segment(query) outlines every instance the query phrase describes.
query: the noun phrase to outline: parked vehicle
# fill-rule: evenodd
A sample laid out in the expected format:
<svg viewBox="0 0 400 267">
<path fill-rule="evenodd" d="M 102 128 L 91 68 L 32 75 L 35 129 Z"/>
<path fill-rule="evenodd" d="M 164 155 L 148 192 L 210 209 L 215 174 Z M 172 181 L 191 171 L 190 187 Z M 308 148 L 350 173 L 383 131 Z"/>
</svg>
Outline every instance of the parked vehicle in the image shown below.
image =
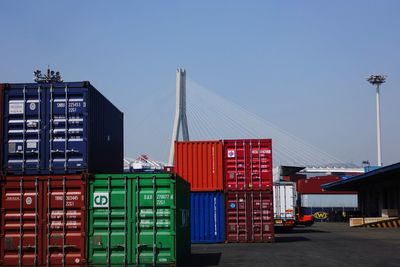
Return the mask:
<svg viewBox="0 0 400 267">
<path fill-rule="evenodd" d="M 296 226 L 300 225 L 305 226 L 312 226 L 314 222 L 314 217 L 311 215 L 303 214 L 301 207 L 297 207 L 296 210 L 296 217 L 295 224 Z"/>
<path fill-rule="evenodd" d="M 284 228 L 289 230 L 293 228 L 295 224 L 295 213 L 296 195 L 295 182 L 288 182 L 280 181 L 279 183 L 275 183 L 273 187 L 274 203 L 274 223 L 275 227 Z"/>
<path fill-rule="evenodd" d="M 229 191 L 226 195 L 226 238 L 227 242 L 274 242 L 274 237 L 273 206 L 272 192 L 264 191 L 239 191 L 233 192 Z"/>
</svg>

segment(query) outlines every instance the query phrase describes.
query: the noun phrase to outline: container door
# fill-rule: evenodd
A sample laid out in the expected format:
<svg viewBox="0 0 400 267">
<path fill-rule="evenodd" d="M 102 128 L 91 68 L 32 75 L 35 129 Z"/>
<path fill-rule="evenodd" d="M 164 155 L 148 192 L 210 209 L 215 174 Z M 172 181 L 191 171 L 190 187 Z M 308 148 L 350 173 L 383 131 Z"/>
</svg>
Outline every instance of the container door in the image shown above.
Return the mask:
<svg viewBox="0 0 400 267">
<path fill-rule="evenodd" d="M 2 182 L 1 198 L 2 209 L 1 216 L 1 239 L 0 246 L 1 260 L 0 265 L 7 266 L 41 266 L 43 255 L 45 235 L 42 228 L 43 222 L 43 192 L 42 184 L 36 179 L 35 181 L 26 181 L 21 177 L 19 180 Z"/>
<path fill-rule="evenodd" d="M 272 242 L 274 237 L 273 220 L 272 193 L 264 191 L 254 191 L 252 192 L 229 192 L 227 195 L 227 207 L 226 205 L 227 214 L 226 218 L 227 222 L 227 242 Z"/>
<path fill-rule="evenodd" d="M 224 189 L 223 176 L 223 147 L 221 141 L 193 141 L 189 142 L 175 142 L 174 167 L 174 171 L 182 178 L 190 183 L 191 191 L 221 191 Z"/>
<path fill-rule="evenodd" d="M 155 175 L 153 178 L 140 180 L 137 177 L 136 186 L 136 205 L 137 219 L 135 232 L 136 265 L 152 264 L 154 266 L 161 264 L 176 263 L 176 245 L 175 240 L 176 236 L 175 221 L 176 210 L 174 194 L 175 194 L 175 181 L 171 179 L 158 179 Z M 181 216 L 188 216 L 188 214 L 184 214 Z"/>
<path fill-rule="evenodd" d="M 249 170 L 247 179 L 247 184 L 249 189 L 258 190 L 272 190 L 272 164 L 271 139 L 260 139 L 258 140 L 249 140 L 247 144 L 249 146 L 248 150 L 249 154 L 247 158 L 249 159 Z"/>
<path fill-rule="evenodd" d="M 74 180 L 64 176 L 63 178 L 54 179 L 50 178 L 43 180 L 44 186 L 44 204 L 46 215 L 44 229 L 46 236 L 43 240 L 45 243 L 43 252 L 45 256 L 44 262 L 49 263 L 53 266 L 69 266 L 83 264 L 85 263 L 85 210 L 85 182 L 78 180 Z"/>
<path fill-rule="evenodd" d="M 137 214 L 133 213 L 134 203 L 132 197 L 132 180 L 127 177 L 110 177 L 96 178 L 90 185 L 89 215 L 88 260 L 89 264 L 99 264 L 121 266 L 132 264 L 132 225 L 136 222 L 132 219 Z"/>
<path fill-rule="evenodd" d="M 226 237 L 228 242 L 248 242 L 248 227 L 249 229 L 248 222 L 248 212 L 250 212 L 248 209 L 247 194 L 243 192 L 229 192 L 227 195 L 227 200 L 226 211 L 227 209 L 226 217 L 227 225 L 226 229 L 227 235 Z"/>
<path fill-rule="evenodd" d="M 48 154 L 49 170 L 60 173 L 65 172 L 75 173 L 87 168 L 87 102 L 87 88 L 70 88 L 67 83 L 64 88 L 56 87 L 50 87 L 48 96 L 49 106 L 48 115 L 49 121 L 48 132 L 49 141 Z"/>
<path fill-rule="evenodd" d="M 45 115 L 44 98 L 45 100 L 45 89 L 41 85 L 29 86 L 15 85 L 5 90 L 5 107 L 4 130 L 5 136 L 4 159 L 4 169 L 9 173 L 38 173 L 45 165 L 44 141 L 43 126 Z"/>
<path fill-rule="evenodd" d="M 247 177 L 248 166 L 245 165 L 249 163 L 247 158 L 249 153 L 247 152 L 245 140 L 234 140 L 232 141 L 225 141 L 225 170 L 227 190 L 233 191 L 238 190 L 246 190 L 247 188 L 246 175 Z"/>
<path fill-rule="evenodd" d="M 215 243 L 224 241 L 224 230 L 225 232 L 224 223 L 224 212 L 225 214 L 224 205 L 224 197 L 222 193 L 191 193 L 191 239 L 192 243 Z"/>
<path fill-rule="evenodd" d="M 248 220 L 250 222 L 248 225 L 248 231 L 249 235 L 248 240 L 252 242 L 272 242 L 274 238 L 273 210 L 272 203 L 272 195 L 270 192 L 260 191 L 256 191 L 247 193 L 248 197 L 248 203 L 249 207 Z"/>
</svg>

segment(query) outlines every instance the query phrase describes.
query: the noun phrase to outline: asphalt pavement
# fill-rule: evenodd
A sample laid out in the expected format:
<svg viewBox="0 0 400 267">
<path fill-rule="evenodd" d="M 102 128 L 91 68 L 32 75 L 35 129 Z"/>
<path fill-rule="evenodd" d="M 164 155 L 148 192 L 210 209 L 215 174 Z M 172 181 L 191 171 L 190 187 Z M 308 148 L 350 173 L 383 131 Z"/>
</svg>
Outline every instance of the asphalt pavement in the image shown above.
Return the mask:
<svg viewBox="0 0 400 267">
<path fill-rule="evenodd" d="M 193 244 L 191 261 L 187 266 L 201 267 L 208 266 L 310 266 L 400 266 L 400 228 L 350 228 L 348 223 L 316 223 L 310 227 L 295 228 L 292 232 L 276 234 L 275 243 L 246 243 L 214 244 Z"/>
</svg>

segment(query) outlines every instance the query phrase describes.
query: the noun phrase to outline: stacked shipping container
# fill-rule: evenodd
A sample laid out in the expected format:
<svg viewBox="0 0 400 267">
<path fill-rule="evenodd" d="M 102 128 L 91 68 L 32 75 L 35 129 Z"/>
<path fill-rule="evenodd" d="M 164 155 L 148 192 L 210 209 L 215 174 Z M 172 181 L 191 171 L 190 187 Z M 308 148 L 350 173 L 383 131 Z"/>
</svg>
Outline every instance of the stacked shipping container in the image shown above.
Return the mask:
<svg viewBox="0 0 400 267">
<path fill-rule="evenodd" d="M 273 200 L 272 181 L 272 148 L 270 139 L 246 139 L 242 140 L 224 140 L 224 158 L 226 201 L 226 219 L 227 225 L 226 230 L 227 242 L 272 242 L 274 238 Z"/>
<path fill-rule="evenodd" d="M 207 141 L 175 142 L 175 152 L 174 171 L 180 176 L 191 183 L 192 243 L 209 243 L 220 242 L 225 239 L 221 233 L 221 223 L 225 222 L 225 232 L 228 242 L 270 242 L 274 240 L 272 194 L 272 162 L 271 139 L 252 139 L 244 140 Z M 224 198 L 224 205 L 218 200 Z M 220 211 L 225 208 L 225 212 Z"/>
<path fill-rule="evenodd" d="M 225 172 L 225 186 L 227 191 L 253 191 L 257 190 L 261 191 L 265 190 L 270 191 L 272 190 L 272 162 L 271 139 L 251 139 L 247 140 L 224 140 L 224 154 L 225 162 L 224 166 Z"/>
<path fill-rule="evenodd" d="M 191 210 L 191 239 L 193 243 L 217 243 L 225 241 L 225 217 L 224 213 L 225 201 L 223 192 L 190 192 Z"/>
<path fill-rule="evenodd" d="M 76 173 L 89 172 L 93 173 L 116 172 L 123 172 L 123 114 L 88 82 L 76 82 L 74 83 L 40 84 L 6 84 L 4 92 L 4 119 L 2 124 L 4 137 L 3 142 L 3 159 L 2 164 L 4 171 L 9 174 L 27 174 Z"/>
<path fill-rule="evenodd" d="M 223 191 L 224 187 L 223 178 L 223 143 L 220 141 L 193 141 L 189 142 L 175 142 L 174 166 L 174 170 L 177 174 L 190 183 L 191 215 L 191 239 L 192 243 L 216 243 L 225 241 L 225 230 L 224 209 L 225 203 Z"/>
<path fill-rule="evenodd" d="M 212 191 L 223 191 L 224 186 L 223 179 L 223 143 L 220 141 L 192 141 L 188 142 L 175 142 L 174 167 L 174 171 L 180 176 L 190 183 L 191 192 Z"/>
<path fill-rule="evenodd" d="M 150 174 L 103 174 L 108 173 L 123 173 L 123 114 L 115 107 L 88 82 L 72 83 L 36 84 L 0 84 L 0 136 L 0 167 L 5 174 L 0 181 L 1 194 L 0 237 L 0 266 L 88 266 L 179 265 L 190 256 L 190 207 L 188 183 L 173 175 L 164 173 Z"/>
<path fill-rule="evenodd" d="M 1 182 L 1 211 L 0 223 L 1 227 L 0 248 L 0 265 L 7 266 L 61 266 L 82 265 L 86 263 L 86 251 L 85 247 L 86 233 L 86 192 L 87 186 L 86 177 L 79 175 L 61 175 L 53 176 L 41 175 L 39 176 L 7 176 Z"/>
<path fill-rule="evenodd" d="M 141 266 L 180 265 L 190 257 L 190 219 L 189 184 L 185 181 L 168 173 L 158 173 L 156 174 L 108 174 L 95 175 L 89 185 L 88 256 L 88 261 L 91 265 L 100 266 Z"/>
<path fill-rule="evenodd" d="M 123 114 L 103 96 L 88 82 L 72 83 L 34 84 L 0 84 L 0 133 L 2 140 L 0 147 L 0 167 L 4 174 L 0 182 L 1 189 L 0 242 L 0 266 L 34 266 L 130 265 L 143 265 L 180 264 L 190 255 L 189 224 L 192 223 L 191 240 L 196 243 L 224 242 L 227 235 L 227 242 L 270 242 L 274 240 L 273 219 L 271 139 L 183 142 L 176 142 L 174 171 L 192 184 L 189 203 L 189 184 L 171 174 L 106 174 L 123 172 Z"/>
<path fill-rule="evenodd" d="M 70 266 L 87 264 L 86 253 L 86 228 L 87 196 L 89 173 L 122 172 L 123 156 L 123 114 L 88 82 L 54 83 L 1 84 L 0 89 L 2 96 L 0 101 L 1 129 L 1 165 L 4 175 L 1 180 L 1 207 L 3 211 L 0 218 L 1 231 L 0 242 L 0 265 L 9 266 Z"/>
</svg>

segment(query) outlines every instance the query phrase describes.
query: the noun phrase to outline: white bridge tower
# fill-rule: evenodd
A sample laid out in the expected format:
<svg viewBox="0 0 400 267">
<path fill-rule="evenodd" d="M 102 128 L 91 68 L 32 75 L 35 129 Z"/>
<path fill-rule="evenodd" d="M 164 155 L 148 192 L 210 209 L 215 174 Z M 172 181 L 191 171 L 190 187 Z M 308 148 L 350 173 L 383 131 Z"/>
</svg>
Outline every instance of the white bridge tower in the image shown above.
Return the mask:
<svg viewBox="0 0 400 267">
<path fill-rule="evenodd" d="M 175 141 L 179 140 L 180 127 L 182 127 L 182 141 L 189 141 L 189 135 L 187 118 L 186 113 L 186 70 L 179 68 L 176 73 L 176 109 L 174 122 L 170 149 L 169 162 L 168 161 L 169 166 L 173 166 L 174 156 L 174 145 Z"/>
</svg>

